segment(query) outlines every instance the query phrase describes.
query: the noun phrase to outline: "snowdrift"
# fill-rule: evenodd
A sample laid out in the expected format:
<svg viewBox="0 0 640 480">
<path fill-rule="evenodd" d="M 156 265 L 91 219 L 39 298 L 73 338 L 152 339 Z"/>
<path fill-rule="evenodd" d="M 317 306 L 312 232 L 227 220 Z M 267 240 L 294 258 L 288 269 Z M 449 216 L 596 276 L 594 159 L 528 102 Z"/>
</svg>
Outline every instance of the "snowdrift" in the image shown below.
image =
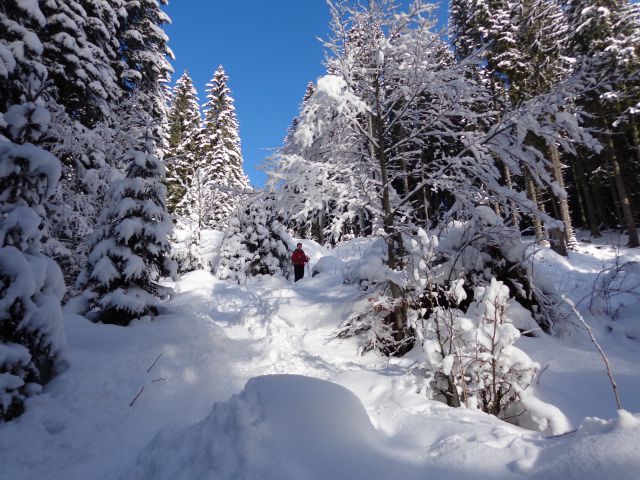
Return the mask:
<svg viewBox="0 0 640 480">
<path fill-rule="evenodd" d="M 361 401 L 348 389 L 326 381 L 298 375 L 271 375 L 251 378 L 242 392 L 226 402 L 216 404 L 205 419 L 183 431 L 164 430 L 140 453 L 131 472 L 124 477 L 139 480 L 188 479 L 332 480 L 421 479 L 443 475 L 459 479 L 477 479 L 480 470 L 484 479 L 527 478 L 545 480 L 576 478 L 587 480 L 632 480 L 640 469 L 640 460 L 635 447 L 640 439 L 640 418 L 622 410 L 615 420 L 587 419 L 578 430 L 564 436 L 546 437 L 537 434 L 506 436 L 506 443 L 480 442 L 507 452 L 513 462 L 494 469 L 490 457 L 481 462 L 481 456 L 460 461 L 458 470 L 450 464 L 439 466 L 435 452 L 421 451 L 375 429 Z M 447 439 L 447 450 L 458 450 L 451 437 Z"/>
<path fill-rule="evenodd" d="M 245 479 L 279 480 L 292 479 L 388 479 L 410 468 L 389 457 L 385 450 L 383 435 L 375 430 L 361 402 L 350 390 L 329 382 L 297 375 L 271 375 L 253 378 L 247 384 L 243 392 L 232 397 L 228 402 L 216 404 L 206 419 L 181 433 L 166 431 L 159 434 L 139 456 L 133 477 L 138 480 L 185 479 Z"/>
</svg>

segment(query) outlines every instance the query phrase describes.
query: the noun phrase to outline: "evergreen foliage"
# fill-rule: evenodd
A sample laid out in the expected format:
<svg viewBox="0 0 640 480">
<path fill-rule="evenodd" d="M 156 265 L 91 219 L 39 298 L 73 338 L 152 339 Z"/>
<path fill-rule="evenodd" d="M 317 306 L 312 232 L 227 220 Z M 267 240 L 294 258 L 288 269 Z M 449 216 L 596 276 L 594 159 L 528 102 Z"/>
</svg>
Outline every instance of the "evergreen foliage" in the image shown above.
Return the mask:
<svg viewBox="0 0 640 480">
<path fill-rule="evenodd" d="M 136 223 L 113 214 L 116 185 L 132 199 L 137 197 L 143 203 L 135 209 L 145 232 L 136 245 L 127 245 L 146 261 L 143 277 L 130 270 L 123 275 L 146 286 L 148 292 L 156 293 L 150 286 L 167 267 L 158 265 L 166 255 L 167 219 L 161 186 L 163 166 L 158 158 L 163 133 L 157 128 L 153 140 L 142 142 L 128 130 L 134 92 L 140 101 L 135 108 L 150 110 L 158 126 L 165 123 L 163 85 L 171 69 L 165 56 L 170 55 L 162 25 L 168 21 L 157 0 L 126 2 L 119 0 L 53 0 L 45 2 L 10 0 L 0 3 L 0 252 L 0 418 L 7 419 L 21 414 L 25 397 L 38 392 L 58 367 L 64 346 L 60 305 L 65 289 L 61 266 L 72 296 L 78 293 L 75 282 L 86 261 L 91 233 L 104 206 L 109 205 L 103 216 L 124 221 L 121 231 Z M 145 298 L 147 305 L 128 309 L 137 315 L 154 309 L 158 299 Z M 125 173 L 131 185 L 125 188 L 126 179 L 109 185 Z M 98 299 L 108 309 L 113 307 L 102 297 Z M 132 269 L 136 259 L 130 259 L 129 265 Z M 127 241 L 138 234 L 133 231 Z"/>
<path fill-rule="evenodd" d="M 26 397 L 39 393 L 58 367 L 65 347 L 61 303 L 65 288 L 63 277 L 57 263 L 43 254 L 41 245 L 45 203 L 54 193 L 61 172 L 59 160 L 40 146 L 52 118 L 42 98 L 46 83 L 46 75 L 38 81 L 38 75 L 42 73 L 37 62 L 19 55 L 13 56 L 0 56 L 3 60 L 0 66 L 4 79 L 11 81 L 16 92 L 21 90 L 20 103 L 9 106 L 0 111 L 0 421 L 12 419 L 23 412 Z M 18 45 L 21 40 L 15 39 L 9 44 L 6 37 L 0 37 L 0 51 L 8 54 L 10 46 L 21 52 L 37 53 L 40 44 L 32 31 L 18 29 L 19 33 L 28 44 Z M 14 25 L 5 12 L 0 11 L 0 25 Z"/>
<path fill-rule="evenodd" d="M 158 313 L 161 290 L 157 281 L 171 273 L 168 236 L 173 226 L 165 207 L 164 166 L 157 154 L 158 129 L 148 115 L 138 113 L 135 104 L 132 108 L 133 113 L 128 125 L 131 130 L 135 147 L 125 153 L 121 161 L 127 165 L 124 178 L 113 183 L 109 193 L 109 205 L 103 210 L 98 226 L 93 235 L 93 248 L 89 256 L 86 275 L 90 298 L 89 315 L 96 321 L 125 325 L 135 318 Z"/>
<path fill-rule="evenodd" d="M 126 16 L 120 20 L 116 37 L 119 43 L 118 61 L 115 66 L 118 81 L 122 89 L 128 93 L 136 92 L 139 99 L 140 104 L 164 125 L 166 113 L 166 105 L 163 87 L 163 83 L 167 82 L 172 69 L 166 57 L 172 58 L 173 54 L 168 46 L 168 38 L 162 29 L 163 25 L 170 22 L 169 17 L 161 10 L 160 5 L 166 5 L 169 0 L 137 0 L 124 3 L 122 11 L 126 12 Z"/>
<path fill-rule="evenodd" d="M 592 233 L 599 234 L 599 224 L 610 226 L 625 225 L 630 246 L 639 246 L 636 212 L 640 211 L 640 200 L 636 181 L 640 167 L 640 136 L 637 125 L 638 85 L 640 85 L 639 54 L 640 8 L 627 0 L 598 0 L 594 1 L 566 0 L 565 5 L 565 16 L 568 27 L 563 52 L 567 56 L 574 59 L 577 68 L 583 68 L 599 80 L 599 87 L 580 96 L 576 102 L 586 111 L 585 125 L 599 132 L 598 137 L 605 148 L 598 154 L 582 151 L 578 152 L 574 173 L 576 180 L 576 193 L 583 198 L 583 205 L 589 205 L 583 215 L 587 220 Z M 612 218 L 617 220 L 612 224 Z"/>
<path fill-rule="evenodd" d="M 223 67 L 219 66 L 215 72 L 211 81 L 207 86 L 207 101 L 204 105 L 204 112 L 205 116 L 201 147 L 202 154 L 201 175 L 203 183 L 211 186 L 214 190 L 211 205 L 213 207 L 205 223 L 210 226 L 222 227 L 235 206 L 240 194 L 247 189 L 249 184 L 242 167 L 243 163 L 239 133 L 239 127 L 235 111 L 234 100 L 228 85 L 228 78 Z"/>
<path fill-rule="evenodd" d="M 231 279 L 243 284 L 248 277 L 252 277 L 257 275 L 288 276 L 292 270 L 290 255 L 294 248 L 294 243 L 278 215 L 276 203 L 272 195 L 262 194 L 254 197 L 244 205 L 240 203 L 235 212 L 229 219 L 219 259 L 215 269 L 217 276 L 222 279 Z"/>
<path fill-rule="evenodd" d="M 167 205 L 171 213 L 177 215 L 185 215 L 184 206 L 179 209 L 179 205 L 188 190 L 190 180 L 196 171 L 201 160 L 201 153 L 199 147 L 202 121 L 200 111 L 199 100 L 192 80 L 186 70 L 176 83 L 173 92 L 168 116 L 169 126 L 169 148 L 166 155 L 167 169 Z"/>
</svg>

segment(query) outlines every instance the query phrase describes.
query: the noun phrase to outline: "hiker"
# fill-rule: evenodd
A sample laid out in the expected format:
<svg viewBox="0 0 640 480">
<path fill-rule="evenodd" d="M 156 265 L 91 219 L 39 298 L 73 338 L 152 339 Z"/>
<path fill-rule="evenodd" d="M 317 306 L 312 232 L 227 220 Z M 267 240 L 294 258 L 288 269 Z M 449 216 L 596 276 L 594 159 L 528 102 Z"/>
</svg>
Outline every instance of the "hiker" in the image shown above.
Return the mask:
<svg viewBox="0 0 640 480">
<path fill-rule="evenodd" d="M 294 268 L 295 282 L 296 282 L 304 277 L 305 264 L 310 260 L 309 258 L 302 249 L 302 243 L 298 243 L 297 246 L 292 255 L 291 258 Z"/>
</svg>

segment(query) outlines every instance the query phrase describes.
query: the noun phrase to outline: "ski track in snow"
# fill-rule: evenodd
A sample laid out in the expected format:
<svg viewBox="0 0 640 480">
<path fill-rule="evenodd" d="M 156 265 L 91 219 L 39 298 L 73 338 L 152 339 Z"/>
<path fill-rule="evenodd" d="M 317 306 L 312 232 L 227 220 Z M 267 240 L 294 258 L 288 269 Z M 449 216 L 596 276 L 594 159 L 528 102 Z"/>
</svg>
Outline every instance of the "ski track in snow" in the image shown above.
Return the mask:
<svg viewBox="0 0 640 480">
<path fill-rule="evenodd" d="M 640 440 L 637 416 L 608 422 L 589 420 L 576 433 L 554 439 L 510 425 L 477 411 L 449 408 L 420 394 L 421 378 L 417 348 L 404 358 L 384 358 L 372 353 L 358 356 L 358 339 L 330 340 L 331 332 L 348 317 L 362 293 L 325 274 L 293 284 L 281 279 L 263 278 L 242 286 L 217 280 L 205 272 L 193 272 L 181 278 L 166 313 L 152 322 L 137 322 L 127 328 L 94 324 L 68 313 L 66 323 L 69 348 L 69 369 L 47 386 L 45 394 L 29 399 L 27 415 L 0 427 L 0 479 L 235 478 L 320 478 L 331 473 L 320 462 L 310 471 L 278 449 L 278 442 L 263 432 L 272 429 L 301 447 L 290 454 L 308 458 L 305 436 L 319 424 L 343 414 L 347 423 L 364 408 L 373 427 L 358 424 L 364 447 L 341 444 L 341 469 L 331 470 L 335 478 L 384 478 L 391 470 L 407 479 L 443 475 L 459 479 L 557 478 L 632 479 L 629 473 L 640 468 L 639 455 L 629 454 L 629 447 Z M 613 400 L 598 356 L 580 336 L 561 341 L 550 337 L 521 339 L 525 350 L 543 365 L 549 365 L 535 388 L 539 397 L 561 408 L 576 427 L 588 416 L 614 417 Z M 344 399 L 346 412 L 327 409 L 323 414 L 302 410 L 313 426 L 310 430 L 281 418 L 278 426 L 268 421 L 286 394 L 297 389 L 295 379 L 255 380 L 240 396 L 236 396 L 250 378 L 276 374 L 294 374 L 329 381 L 353 392 L 358 400 Z M 619 379 L 624 405 L 630 411 L 640 411 L 640 384 L 637 370 L 638 342 L 607 338 L 603 341 Z M 560 282 L 575 300 L 584 288 L 581 276 L 591 278 L 603 262 L 583 254 L 598 247 L 588 246 L 572 256 L 574 272 L 567 272 L 553 255 L 541 261 L 551 282 Z M 327 396 L 327 404 L 345 394 L 325 383 L 307 385 L 311 391 Z M 220 465 L 210 458 L 217 447 L 207 444 L 220 438 L 229 440 Z M 265 452 L 236 453 L 238 441 Z M 314 262 L 327 252 L 304 245 Z M 328 447 L 339 440 L 322 433 L 317 439 Z M 359 246 L 340 252 L 343 258 L 358 254 Z M 302 404 L 312 404 L 314 399 L 299 391 Z M 267 413 L 247 423 L 245 419 L 260 410 Z M 231 431 L 226 419 L 235 418 Z"/>
</svg>

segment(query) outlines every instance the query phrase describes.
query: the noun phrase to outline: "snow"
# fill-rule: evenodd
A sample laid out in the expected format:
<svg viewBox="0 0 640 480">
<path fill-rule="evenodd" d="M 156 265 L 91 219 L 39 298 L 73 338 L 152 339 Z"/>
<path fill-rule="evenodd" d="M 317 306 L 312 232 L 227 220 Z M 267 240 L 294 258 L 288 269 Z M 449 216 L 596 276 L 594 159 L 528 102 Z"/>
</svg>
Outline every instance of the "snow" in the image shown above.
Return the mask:
<svg viewBox="0 0 640 480">
<path fill-rule="evenodd" d="M 454 478 L 459 479 L 554 479 L 619 480 L 635 478 L 639 468 L 640 412 L 640 373 L 637 368 L 640 345 L 621 330 L 606 328 L 616 321 L 580 302 L 603 267 L 615 265 L 615 249 L 602 243 L 583 243 L 563 262 L 545 250 L 535 253 L 537 271 L 573 301 L 589 321 L 609 357 L 621 394 L 624 410 L 617 412 L 601 359 L 584 334 L 567 325 L 565 337 L 518 337 L 513 345 L 542 367 L 521 400 L 529 412 L 517 427 L 472 408 L 451 408 L 425 395 L 424 355 L 418 347 L 402 358 L 386 358 L 372 352 L 358 355 L 358 339 L 331 340 L 331 333 L 356 310 L 363 294 L 357 285 L 344 284 L 337 267 L 367 258 L 371 240 L 355 239 L 330 250 L 304 239 L 303 246 L 318 274 L 293 283 L 281 277 L 259 276 L 241 284 L 220 280 L 204 270 L 187 273 L 173 285 L 175 293 L 157 318 L 136 321 L 126 328 L 92 323 L 77 315 L 69 304 L 65 316 L 68 369 L 46 386 L 42 394 L 28 399 L 26 414 L 0 426 L 0 478 L 97 479 L 229 478 L 302 479 Z M 638 260 L 638 251 L 619 248 L 621 265 Z M 477 296 L 501 295 L 497 283 Z M 511 302 L 507 311 L 519 311 L 508 318 L 526 316 Z M 20 350 L 1 354 L 20 355 Z"/>
<path fill-rule="evenodd" d="M 351 117 L 365 112 L 369 109 L 366 104 L 352 92 L 346 82 L 342 77 L 334 75 L 324 75 L 318 79 L 315 91 L 308 102 L 306 110 L 307 116 L 303 117 L 294 134 L 294 141 L 304 147 L 310 146 L 316 138 L 328 129 L 335 112 Z"/>
</svg>

